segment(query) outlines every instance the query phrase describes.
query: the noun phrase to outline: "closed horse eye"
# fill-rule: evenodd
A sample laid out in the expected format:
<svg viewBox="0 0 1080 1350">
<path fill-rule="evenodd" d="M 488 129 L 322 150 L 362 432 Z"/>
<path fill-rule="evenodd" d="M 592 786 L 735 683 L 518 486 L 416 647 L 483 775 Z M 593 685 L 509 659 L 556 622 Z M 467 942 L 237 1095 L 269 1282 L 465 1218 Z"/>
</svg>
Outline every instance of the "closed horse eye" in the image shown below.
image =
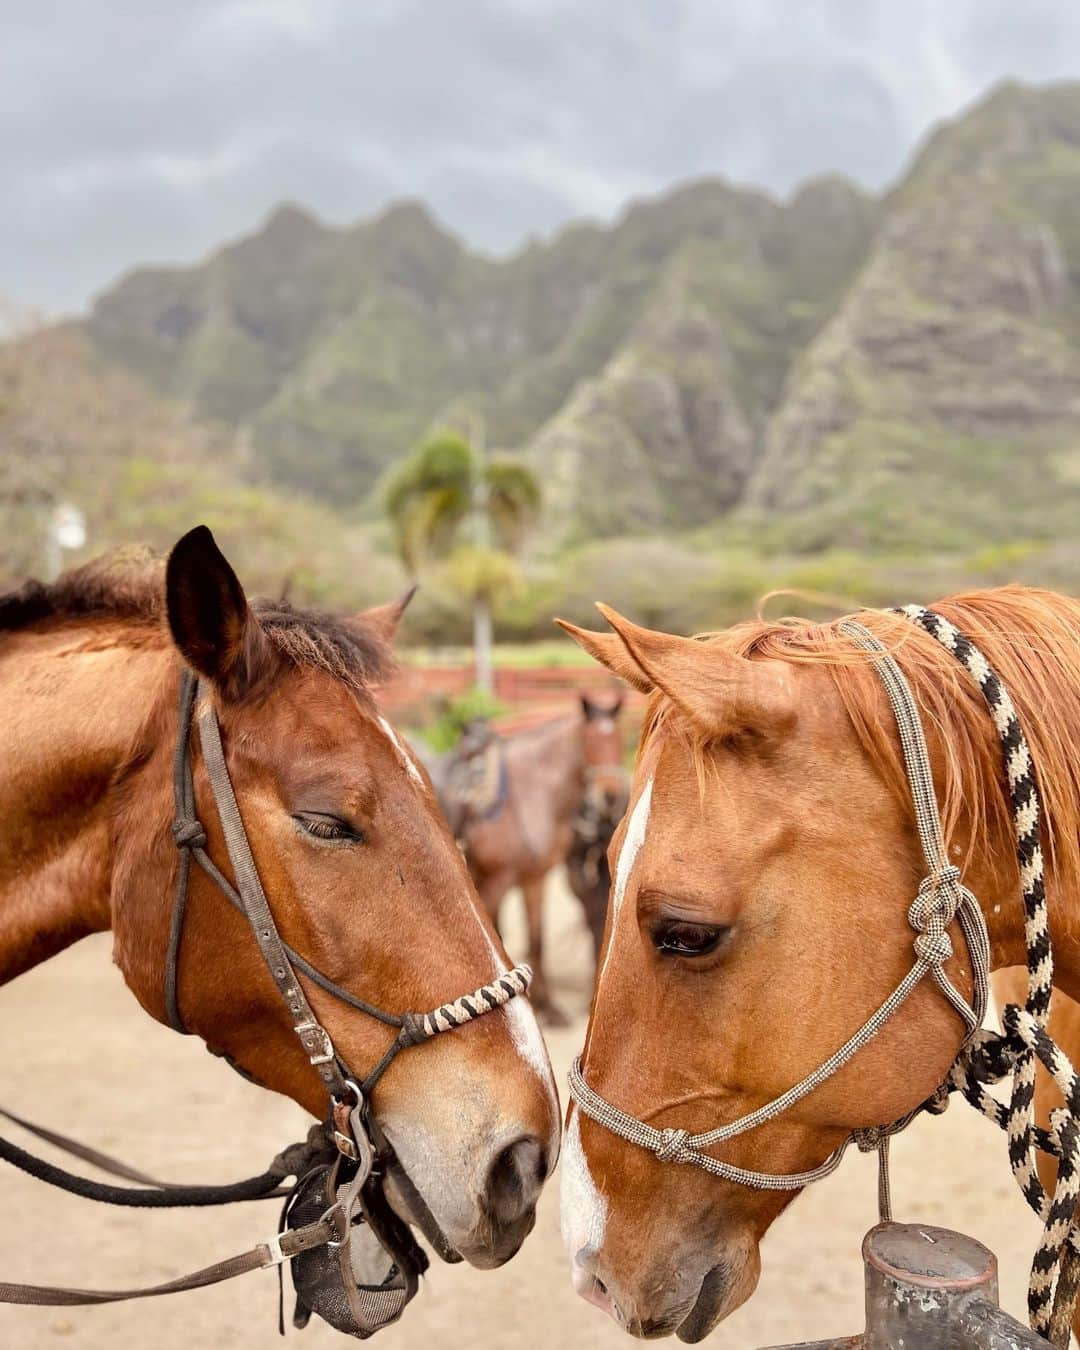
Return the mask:
<svg viewBox="0 0 1080 1350">
<path fill-rule="evenodd" d="M 363 843 L 364 835 L 350 823 L 331 814 L 314 812 L 298 812 L 293 815 L 293 819 L 300 831 L 309 837 L 320 842 L 345 845 Z"/>
<path fill-rule="evenodd" d="M 715 951 L 729 930 L 727 926 L 681 921 L 668 921 L 657 924 L 650 933 L 655 947 L 661 954 L 688 957 L 702 957 Z"/>
</svg>

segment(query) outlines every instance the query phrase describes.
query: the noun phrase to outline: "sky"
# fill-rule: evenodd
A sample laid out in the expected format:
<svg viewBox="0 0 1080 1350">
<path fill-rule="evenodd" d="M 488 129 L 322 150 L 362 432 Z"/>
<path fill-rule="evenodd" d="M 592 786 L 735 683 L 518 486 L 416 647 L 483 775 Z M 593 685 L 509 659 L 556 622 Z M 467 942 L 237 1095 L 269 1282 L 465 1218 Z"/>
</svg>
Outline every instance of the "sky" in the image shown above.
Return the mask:
<svg viewBox="0 0 1080 1350">
<path fill-rule="evenodd" d="M 626 202 L 693 176 L 718 174 L 783 195 L 808 176 L 837 170 L 874 189 L 893 181 L 933 122 L 954 115 L 1003 77 L 1039 82 L 1080 76 L 1080 4 L 1069 0 L 379 0 L 1 0 L 0 28 L 0 303 L 55 313 L 77 309 L 136 263 L 193 261 L 229 238 L 249 232 L 282 200 L 297 201 L 331 224 L 356 220 L 405 195 L 423 198 L 445 224 L 476 248 L 500 255 L 581 215 L 610 220 Z"/>
</svg>

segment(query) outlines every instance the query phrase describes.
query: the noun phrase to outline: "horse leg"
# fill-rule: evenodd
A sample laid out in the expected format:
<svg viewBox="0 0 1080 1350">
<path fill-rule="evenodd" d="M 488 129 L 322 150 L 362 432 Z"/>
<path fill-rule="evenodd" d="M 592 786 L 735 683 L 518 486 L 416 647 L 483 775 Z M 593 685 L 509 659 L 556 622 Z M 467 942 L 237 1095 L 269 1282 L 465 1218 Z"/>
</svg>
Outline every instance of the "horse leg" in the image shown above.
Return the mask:
<svg viewBox="0 0 1080 1350">
<path fill-rule="evenodd" d="M 502 935 L 499 923 L 503 900 L 514 881 L 513 871 L 509 868 L 501 868 L 496 871 L 481 875 L 474 874 L 474 880 L 482 902 L 497 931 Z"/>
<path fill-rule="evenodd" d="M 567 1026 L 568 1019 L 552 1002 L 548 989 L 543 964 L 543 937 L 542 928 L 545 874 L 520 881 L 525 906 L 528 936 L 528 959 L 533 971 L 533 979 L 530 991 L 531 1000 L 538 1014 L 549 1026 Z"/>
</svg>

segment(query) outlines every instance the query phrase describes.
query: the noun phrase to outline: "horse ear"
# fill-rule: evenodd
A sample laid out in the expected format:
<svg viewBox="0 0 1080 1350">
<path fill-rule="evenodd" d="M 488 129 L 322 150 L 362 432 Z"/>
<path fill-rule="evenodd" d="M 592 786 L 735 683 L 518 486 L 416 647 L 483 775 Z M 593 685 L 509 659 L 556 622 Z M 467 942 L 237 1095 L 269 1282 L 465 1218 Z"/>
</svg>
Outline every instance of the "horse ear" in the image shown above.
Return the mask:
<svg viewBox="0 0 1080 1350">
<path fill-rule="evenodd" d="M 241 584 L 206 526 L 200 525 L 183 536 L 172 549 L 166 565 L 166 606 L 169 625 L 176 646 L 191 669 L 214 683 L 226 698 L 237 699 L 266 674 L 272 659 L 270 644 L 249 607 Z"/>
<path fill-rule="evenodd" d="M 752 661 L 717 650 L 704 642 L 639 627 L 604 605 L 597 606 L 630 655 L 656 688 L 662 690 L 694 723 L 711 734 L 723 734 L 740 728 L 781 729 L 790 726 L 796 716 L 785 663 L 774 660 Z"/>
<path fill-rule="evenodd" d="M 396 600 L 364 610 L 355 617 L 363 626 L 372 631 L 385 642 L 389 643 L 393 641 L 402 616 L 416 593 L 418 586 L 414 585 Z"/>
<path fill-rule="evenodd" d="M 619 638 L 613 634 L 595 632 L 581 628 L 557 617 L 554 621 L 590 655 L 635 689 L 646 694 L 652 691 L 653 683 L 631 656 Z"/>
</svg>

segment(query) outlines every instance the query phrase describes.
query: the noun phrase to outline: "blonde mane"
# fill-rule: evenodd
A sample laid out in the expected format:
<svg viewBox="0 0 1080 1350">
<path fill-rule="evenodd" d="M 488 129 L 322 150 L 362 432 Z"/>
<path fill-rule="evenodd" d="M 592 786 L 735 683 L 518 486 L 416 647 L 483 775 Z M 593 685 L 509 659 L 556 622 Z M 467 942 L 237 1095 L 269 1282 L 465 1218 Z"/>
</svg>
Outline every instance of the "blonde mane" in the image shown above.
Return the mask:
<svg viewBox="0 0 1080 1350">
<path fill-rule="evenodd" d="M 1051 877 L 1059 891 L 1080 886 L 1080 602 L 1050 591 L 1012 586 L 954 596 L 931 606 L 974 641 L 1009 691 L 1026 735 L 1043 804 L 1043 844 Z M 855 616 L 890 648 L 904 671 L 919 705 L 929 742 L 945 755 L 939 791 L 944 832 L 950 842 L 962 813 L 971 827 L 970 850 L 975 840 L 1011 842 L 1009 802 L 1000 743 L 983 696 L 963 667 L 938 642 L 903 617 L 886 611 L 864 611 Z M 841 619 L 828 622 L 748 620 L 722 632 L 702 635 L 700 641 L 732 656 L 826 665 L 856 733 L 892 788 L 907 803 L 910 797 L 892 717 L 882 717 L 882 689 L 865 653 L 837 629 Z M 671 718 L 671 701 L 654 693 L 642 729 L 642 745 L 664 727 L 684 736 L 702 775 L 707 757 L 707 740 L 691 731 L 685 718 Z"/>
</svg>

